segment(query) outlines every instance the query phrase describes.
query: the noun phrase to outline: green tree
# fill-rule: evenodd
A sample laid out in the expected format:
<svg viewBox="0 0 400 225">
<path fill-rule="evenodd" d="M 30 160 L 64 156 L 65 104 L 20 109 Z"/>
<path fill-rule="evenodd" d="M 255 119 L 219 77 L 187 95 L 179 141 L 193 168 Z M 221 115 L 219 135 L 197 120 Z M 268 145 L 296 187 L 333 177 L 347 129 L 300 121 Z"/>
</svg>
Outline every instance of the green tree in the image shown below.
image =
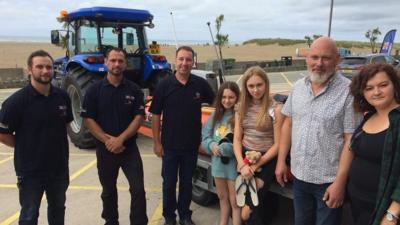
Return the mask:
<svg viewBox="0 0 400 225">
<path fill-rule="evenodd" d="M 322 37 L 322 35 L 317 34 L 313 34 L 311 39 L 310 35 L 309 37 L 307 34 L 304 38 L 305 39 L 308 46 L 309 47 L 311 46 L 312 42 L 313 42 L 320 37 Z"/>
<path fill-rule="evenodd" d="M 220 33 L 221 27 L 222 27 L 222 23 L 224 20 L 224 15 L 222 14 L 218 16 L 215 21 L 216 25 L 216 29 L 217 31 L 216 36 L 217 44 L 221 46 L 222 46 L 229 43 L 229 38 L 228 40 L 229 35 L 227 34 L 225 35 Z"/>
<path fill-rule="evenodd" d="M 372 53 L 376 53 L 375 47 L 376 45 L 376 41 L 379 35 L 381 35 L 381 33 L 379 29 L 379 27 L 377 27 L 371 30 L 369 30 L 365 33 L 365 37 L 368 39 L 369 39 L 371 50 Z"/>
<path fill-rule="evenodd" d="M 305 36 L 304 39 L 305 39 L 308 46 L 309 48 L 311 46 L 312 40 L 310 36 Z"/>
</svg>

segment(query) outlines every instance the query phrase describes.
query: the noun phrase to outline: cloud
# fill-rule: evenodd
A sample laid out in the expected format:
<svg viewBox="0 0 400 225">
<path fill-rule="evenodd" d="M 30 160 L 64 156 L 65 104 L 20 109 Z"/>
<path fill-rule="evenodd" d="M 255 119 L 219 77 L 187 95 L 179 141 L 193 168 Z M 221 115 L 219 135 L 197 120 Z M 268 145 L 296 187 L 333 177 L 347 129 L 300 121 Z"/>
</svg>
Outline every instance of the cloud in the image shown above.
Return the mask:
<svg viewBox="0 0 400 225">
<path fill-rule="evenodd" d="M 229 35 L 231 41 L 238 42 L 253 38 L 260 38 L 275 37 L 303 39 L 305 35 L 321 34 L 326 36 L 328 28 L 330 5 L 330 1 L 312 0 L 295 1 L 291 0 L 282 0 L 278 1 L 268 0 L 241 1 L 237 0 L 224 1 L 214 0 L 188 0 L 184 1 L 178 0 L 163 1 L 159 0 L 136 1 L 130 0 L 91 0 L 87 1 L 53 0 L 22 0 L 18 1 L 0 0 L 0 25 L 2 29 L 2 35 L 15 36 L 48 36 L 51 29 L 59 28 L 60 24 L 55 20 L 61 9 L 74 10 L 82 7 L 107 6 L 146 9 L 153 14 L 156 27 L 147 33 L 150 40 L 162 39 L 174 40 L 171 13 L 172 11 L 177 33 L 177 38 L 181 40 L 211 40 L 206 22 L 210 21 L 214 34 L 215 30 L 214 24 L 216 17 L 222 13 L 225 17 L 221 32 Z M 400 20 L 400 1 L 394 0 L 377 1 L 373 0 L 334 0 L 332 31 L 332 37 L 341 40 L 357 40 L 366 41 L 364 34 L 368 29 L 379 27 L 383 34 L 390 29 L 400 29 L 398 25 Z"/>
</svg>

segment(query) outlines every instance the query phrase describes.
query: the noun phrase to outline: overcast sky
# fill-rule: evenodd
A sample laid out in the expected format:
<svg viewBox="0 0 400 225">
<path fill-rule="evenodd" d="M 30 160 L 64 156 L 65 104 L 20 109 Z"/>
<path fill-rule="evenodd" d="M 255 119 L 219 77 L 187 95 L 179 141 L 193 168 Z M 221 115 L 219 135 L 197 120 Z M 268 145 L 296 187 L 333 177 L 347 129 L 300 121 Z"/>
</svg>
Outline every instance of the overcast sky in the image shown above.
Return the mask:
<svg viewBox="0 0 400 225">
<path fill-rule="evenodd" d="M 231 42 L 236 43 L 255 38 L 282 38 L 303 39 L 305 35 L 321 34 L 327 36 L 329 18 L 330 0 L 252 0 L 247 1 L 237 0 L 113 0 L 93 0 L 89 1 L 79 0 L 0 0 L 0 36 L 37 36 L 46 37 L 50 35 L 50 30 L 60 28 L 60 24 L 55 19 L 62 8 L 71 11 L 82 7 L 101 6 L 110 6 L 143 9 L 149 10 L 154 16 L 155 28 L 148 31 L 148 40 L 173 40 L 174 36 L 170 12 L 173 13 L 178 40 L 195 40 L 210 41 L 210 35 L 206 23 L 210 20 L 215 35 L 215 18 L 222 13 L 225 17 L 221 33 L 228 34 Z M 334 4 L 331 37 L 337 40 L 350 40 L 367 41 L 364 35 L 367 30 L 378 26 L 382 33 L 379 42 L 385 33 L 391 29 L 400 29 L 400 0 L 334 0 Z M 399 30 L 395 42 L 400 40 Z"/>
</svg>

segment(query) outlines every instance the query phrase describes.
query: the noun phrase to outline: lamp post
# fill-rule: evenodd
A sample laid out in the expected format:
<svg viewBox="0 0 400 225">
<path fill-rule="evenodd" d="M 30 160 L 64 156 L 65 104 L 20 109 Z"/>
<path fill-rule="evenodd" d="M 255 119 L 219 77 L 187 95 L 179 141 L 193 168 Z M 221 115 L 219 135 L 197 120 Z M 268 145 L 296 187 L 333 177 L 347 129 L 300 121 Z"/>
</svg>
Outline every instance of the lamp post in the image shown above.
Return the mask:
<svg viewBox="0 0 400 225">
<path fill-rule="evenodd" d="M 173 14 L 174 13 L 170 12 L 172 22 L 174 34 L 174 37 L 175 41 L 176 49 L 178 49 L 178 45 L 176 32 L 174 19 Z"/>
<path fill-rule="evenodd" d="M 219 64 L 220 70 L 219 68 L 220 76 L 220 82 L 222 83 L 224 78 L 224 74 L 222 62 L 222 58 L 221 57 L 218 53 L 218 51 L 216 47 L 212 31 L 210 26 L 210 22 L 207 22 L 207 24 L 209 28 L 210 33 L 212 41 L 217 57 Z"/>
<path fill-rule="evenodd" d="M 331 25 L 332 21 L 333 7 L 334 0 L 331 0 L 330 11 L 329 24 L 328 33 L 328 37 L 330 37 L 331 33 Z"/>
</svg>

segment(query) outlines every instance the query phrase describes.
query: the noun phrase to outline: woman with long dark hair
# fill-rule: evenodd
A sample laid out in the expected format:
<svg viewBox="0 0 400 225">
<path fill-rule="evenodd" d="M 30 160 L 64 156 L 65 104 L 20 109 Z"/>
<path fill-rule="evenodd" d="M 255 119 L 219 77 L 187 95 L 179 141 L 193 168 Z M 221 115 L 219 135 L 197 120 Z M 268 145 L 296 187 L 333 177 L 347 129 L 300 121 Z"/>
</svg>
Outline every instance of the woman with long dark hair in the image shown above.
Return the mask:
<svg viewBox="0 0 400 225">
<path fill-rule="evenodd" d="M 385 64 L 371 64 L 362 69 L 359 74 L 353 78 L 351 85 L 351 92 L 354 97 L 354 107 L 356 111 L 364 114 L 364 119 L 353 135 L 350 148 L 354 158 L 351 163 L 347 188 L 350 199 L 352 213 L 355 224 L 359 225 L 374 224 L 399 224 L 400 208 L 400 81 L 397 72 L 391 65 Z"/>
</svg>

